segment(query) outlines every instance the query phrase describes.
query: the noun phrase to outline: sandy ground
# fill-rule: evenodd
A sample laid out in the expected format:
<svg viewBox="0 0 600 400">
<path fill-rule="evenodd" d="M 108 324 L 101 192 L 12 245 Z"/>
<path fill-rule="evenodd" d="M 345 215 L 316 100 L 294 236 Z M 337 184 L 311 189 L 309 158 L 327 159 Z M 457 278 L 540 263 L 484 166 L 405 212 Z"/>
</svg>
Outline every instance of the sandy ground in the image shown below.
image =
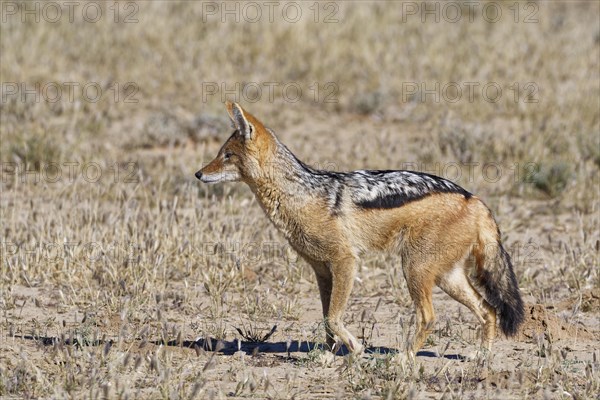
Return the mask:
<svg viewBox="0 0 600 400">
<path fill-rule="evenodd" d="M 561 249 L 556 243 L 570 243 L 584 231 L 593 235 L 580 243 L 588 243 L 598 231 L 595 222 L 567 212 L 552 213 L 545 200 L 513 199 L 509 201 L 489 196 L 498 211 L 501 226 L 510 232 L 507 247 L 521 249 L 512 253 L 526 305 L 526 321 L 517 337 L 497 339 L 491 355 L 478 354 L 480 329 L 472 314 L 437 288 L 433 299 L 437 317 L 434 333 L 413 361 L 402 351 L 412 334 L 413 310 L 396 258 L 369 257 L 361 261 L 358 277 L 346 316 L 347 327 L 367 344 L 367 353 L 353 359 L 342 348 L 335 357 L 322 349 L 323 331 L 317 286 L 308 266 L 292 257 L 295 270 L 286 266 L 286 258 L 246 263 L 230 279 L 235 283 L 216 300 L 207 287 L 212 278 L 201 273 L 224 272 L 221 258 L 211 265 L 204 254 L 191 262 L 192 276 L 177 278 L 185 263 L 171 265 L 172 276 L 157 276 L 154 286 L 143 287 L 138 291 L 114 295 L 118 282 L 104 288 L 100 278 L 83 279 L 94 267 L 85 263 L 72 267 L 60 285 L 40 282 L 4 288 L 4 296 L 12 300 L 4 305 L 0 327 L 0 364 L 11 382 L 31 385 L 20 389 L 25 397 L 82 397 L 177 398 L 198 396 L 202 398 L 377 398 L 386 396 L 416 398 L 570 398 L 570 391 L 593 392 L 598 380 L 600 329 L 600 290 L 592 285 L 580 287 L 556 264 L 575 253 Z M 271 227 L 255 202 L 243 189 L 236 202 L 246 205 L 250 217 L 235 220 L 223 208 L 231 198 L 209 200 L 211 210 L 222 213 L 223 230 L 236 225 L 242 237 L 252 235 L 253 225 L 258 224 L 262 236 L 282 245 L 286 244 Z M 162 147 L 136 150 L 137 157 L 150 159 L 149 163 L 172 159 L 174 150 L 182 159 L 197 157 L 197 152 L 214 153 L 220 144 L 215 140 L 207 146 L 190 143 L 175 150 Z M 199 212 L 182 198 L 176 218 L 167 229 L 178 238 Z M 385 123 L 354 119 L 356 136 Z M 20 193 L 8 191 L 2 199 L 5 207 L 18 199 Z M 275 331 L 264 342 L 253 343 L 243 336 L 265 336 L 276 326 Z M 318 121 L 310 127 L 317 132 L 332 121 Z M 33 209 L 47 201 L 43 196 L 31 200 Z M 410 144 L 419 134 L 417 127 L 405 139 Z M 207 200 L 201 197 L 191 203 L 204 208 Z M 298 127 L 285 135 L 293 144 Z M 298 140 L 300 152 L 305 151 L 304 143 Z M 282 277 L 291 278 L 292 283 L 282 283 Z M 219 234 L 207 232 L 204 238 Z M 30 211 L 22 211 L 25 220 Z"/>
<path fill-rule="evenodd" d="M 21 306 L 6 313 L 5 318 L 13 322 L 8 330 L 3 326 L 0 361 L 7 368 L 15 368 L 23 359 L 49 372 L 61 364 L 60 350 L 67 346 L 80 363 L 90 362 L 89 357 L 101 358 L 113 352 L 115 361 L 124 365 L 125 372 L 117 380 L 129 387 L 144 386 L 144 379 L 152 379 L 144 373 L 160 355 L 174 365 L 183 365 L 191 377 L 201 369 L 207 397 L 225 394 L 227 398 L 244 398 L 252 392 L 252 397 L 343 398 L 348 395 L 339 375 L 353 373 L 348 363 L 365 363 L 388 362 L 402 364 L 404 336 L 412 315 L 410 307 L 400 307 L 391 299 L 372 297 L 353 298 L 349 308 L 349 328 L 354 332 L 366 332 L 369 346 L 366 353 L 358 360 L 350 360 L 348 356 L 329 357 L 327 352 L 313 352 L 321 345 L 312 340 L 313 335 L 309 332 L 320 318 L 320 304 L 315 289 L 306 285 L 305 297 L 299 306 L 303 311 L 300 318 L 293 322 L 281 322 L 273 336 L 266 343 L 248 343 L 229 337 L 222 341 L 194 337 L 185 317 L 175 311 L 166 311 L 166 319 L 172 324 L 184 327 L 182 336 L 162 342 L 160 338 L 140 338 L 134 327 L 124 323 L 118 315 L 103 315 L 99 318 L 89 343 L 82 343 L 82 339 L 68 327 L 77 326 L 84 317 L 77 307 L 58 309 L 51 298 L 61 296 L 53 289 L 14 287 Z M 566 322 L 562 316 L 571 314 L 576 306 L 588 305 L 596 311 L 600 301 L 600 293 L 596 290 L 585 292 L 580 305 L 577 300 L 548 306 L 527 304 L 527 318 L 519 337 L 515 339 L 499 339 L 495 344 L 492 356 L 484 362 L 474 354 L 477 350 L 478 328 L 467 311 L 439 291 L 434 298 L 437 313 L 442 316 L 432 342 L 416 355 L 416 369 L 426 380 L 426 388 L 414 391 L 418 398 L 438 398 L 442 392 L 452 393 L 452 383 L 468 386 L 470 395 L 521 399 L 523 384 L 532 384 L 530 395 L 536 397 L 544 392 L 544 387 L 534 384 L 542 366 L 554 352 L 566 363 L 574 385 L 586 385 L 586 365 L 597 365 L 600 334 L 597 311 L 583 314 L 576 323 Z M 51 314 L 64 328 L 45 328 L 39 325 Z M 240 326 L 240 316 L 233 316 L 225 319 L 227 325 Z M 154 391 L 142 388 L 133 391 L 140 399 Z M 360 316 L 366 310 L 371 310 L 367 322 L 360 323 Z M 244 387 L 240 388 L 239 371 L 246 375 Z M 267 333 L 270 327 L 261 324 L 262 332 Z M 260 386 L 264 386 L 264 393 L 260 395 Z M 477 369 L 477 363 L 486 364 Z"/>
</svg>

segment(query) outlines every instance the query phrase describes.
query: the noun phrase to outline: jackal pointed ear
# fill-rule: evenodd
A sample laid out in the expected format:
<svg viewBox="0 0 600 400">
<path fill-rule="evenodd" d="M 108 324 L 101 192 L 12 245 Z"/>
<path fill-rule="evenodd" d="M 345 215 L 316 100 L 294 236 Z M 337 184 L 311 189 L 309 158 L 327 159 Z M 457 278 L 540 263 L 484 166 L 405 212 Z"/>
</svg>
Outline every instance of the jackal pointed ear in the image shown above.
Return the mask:
<svg viewBox="0 0 600 400">
<path fill-rule="evenodd" d="M 234 102 L 226 101 L 226 107 L 235 129 L 236 129 L 247 139 L 251 139 L 254 132 L 254 128 L 252 124 L 248 121 L 241 106 Z"/>
</svg>

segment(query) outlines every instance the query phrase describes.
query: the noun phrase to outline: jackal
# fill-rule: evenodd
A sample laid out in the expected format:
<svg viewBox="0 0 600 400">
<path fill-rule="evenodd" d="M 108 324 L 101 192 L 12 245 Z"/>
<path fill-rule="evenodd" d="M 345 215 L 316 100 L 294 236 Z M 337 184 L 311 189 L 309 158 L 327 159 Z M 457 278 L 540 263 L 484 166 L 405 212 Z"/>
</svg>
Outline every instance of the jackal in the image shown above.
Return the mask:
<svg viewBox="0 0 600 400">
<path fill-rule="evenodd" d="M 235 130 L 222 147 L 215 159 L 195 174 L 198 179 L 206 183 L 242 181 L 248 184 L 266 214 L 291 245 L 314 269 L 319 288 L 325 322 L 327 345 L 334 351 L 336 335 L 353 352 L 361 352 L 364 346 L 344 327 L 342 319 L 355 280 L 357 259 L 363 252 L 372 250 L 394 252 L 401 256 L 403 273 L 416 310 L 416 331 L 411 347 L 414 352 L 420 349 L 433 327 L 432 290 L 435 284 L 457 301 L 470 309 L 482 325 L 482 346 L 489 350 L 496 335 L 496 318 L 502 332 L 509 336 L 515 335 L 524 317 L 523 305 L 509 255 L 502 246 L 498 227 L 489 209 L 481 200 L 451 181 L 424 173 L 400 170 L 360 170 L 349 172 L 336 172 L 313 169 L 295 157 L 270 129 L 236 103 L 227 102 L 226 107 Z"/>
</svg>

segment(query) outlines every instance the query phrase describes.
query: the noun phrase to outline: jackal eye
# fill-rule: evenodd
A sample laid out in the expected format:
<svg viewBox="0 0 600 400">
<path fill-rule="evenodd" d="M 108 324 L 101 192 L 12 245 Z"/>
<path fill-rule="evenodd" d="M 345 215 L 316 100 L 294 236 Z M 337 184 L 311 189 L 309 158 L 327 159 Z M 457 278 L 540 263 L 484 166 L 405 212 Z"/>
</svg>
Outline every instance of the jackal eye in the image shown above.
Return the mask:
<svg viewBox="0 0 600 400">
<path fill-rule="evenodd" d="M 229 160 L 233 154 L 230 152 L 225 152 L 223 156 L 224 161 L 225 160 Z"/>
</svg>

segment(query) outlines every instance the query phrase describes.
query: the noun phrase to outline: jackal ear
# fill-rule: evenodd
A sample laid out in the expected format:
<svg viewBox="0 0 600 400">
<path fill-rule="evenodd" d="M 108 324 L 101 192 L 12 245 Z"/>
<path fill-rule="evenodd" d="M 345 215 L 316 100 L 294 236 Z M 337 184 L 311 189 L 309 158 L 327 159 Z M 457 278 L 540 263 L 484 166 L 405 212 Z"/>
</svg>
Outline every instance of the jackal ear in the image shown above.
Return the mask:
<svg viewBox="0 0 600 400">
<path fill-rule="evenodd" d="M 234 102 L 226 101 L 226 107 L 235 129 L 236 129 L 247 139 L 251 139 L 254 133 L 254 128 L 252 124 L 248 121 L 241 106 Z"/>
</svg>

